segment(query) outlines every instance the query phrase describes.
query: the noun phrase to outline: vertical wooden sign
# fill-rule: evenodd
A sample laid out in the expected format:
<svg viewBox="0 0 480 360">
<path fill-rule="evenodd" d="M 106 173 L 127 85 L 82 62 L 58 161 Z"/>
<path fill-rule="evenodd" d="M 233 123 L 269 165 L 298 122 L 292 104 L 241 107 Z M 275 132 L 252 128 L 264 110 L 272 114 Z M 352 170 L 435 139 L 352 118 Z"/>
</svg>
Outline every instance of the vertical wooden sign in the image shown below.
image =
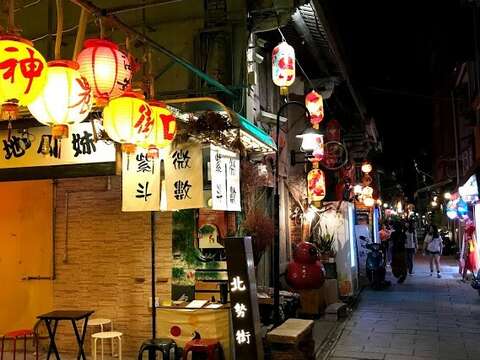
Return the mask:
<svg viewBox="0 0 480 360">
<path fill-rule="evenodd" d="M 225 239 L 225 244 L 230 292 L 233 332 L 236 359 L 240 359 L 259 360 L 264 359 L 262 339 L 260 332 L 260 321 L 257 297 L 256 281 L 251 238 L 249 237 L 240 238 L 236 237 L 231 237 Z"/>
</svg>

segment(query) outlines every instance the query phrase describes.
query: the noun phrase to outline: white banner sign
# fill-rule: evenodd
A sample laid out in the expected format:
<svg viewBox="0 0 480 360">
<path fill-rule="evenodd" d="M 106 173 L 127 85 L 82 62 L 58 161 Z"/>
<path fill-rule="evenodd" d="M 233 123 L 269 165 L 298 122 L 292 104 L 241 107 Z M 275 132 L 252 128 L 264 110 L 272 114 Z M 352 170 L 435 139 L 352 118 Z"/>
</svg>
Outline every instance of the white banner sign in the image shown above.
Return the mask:
<svg viewBox="0 0 480 360">
<path fill-rule="evenodd" d="M 122 153 L 122 211 L 126 212 L 131 211 L 156 211 L 160 210 L 160 158 L 149 158 L 147 150 L 138 147 L 135 154 Z"/>
<path fill-rule="evenodd" d="M 175 210 L 195 208 L 204 208 L 203 185 L 203 158 L 201 144 L 192 144 L 180 144 L 170 150 L 165 156 L 165 185 L 161 192 L 166 192 L 166 205 L 162 199 L 162 210 Z"/>
<path fill-rule="evenodd" d="M 211 145 L 210 148 L 210 167 L 212 191 L 212 210 L 235 211 L 241 211 L 240 192 L 240 161 L 239 154 L 236 153 L 217 146 Z"/>
<path fill-rule="evenodd" d="M 94 142 L 92 125 L 89 123 L 82 123 L 69 127 L 69 137 L 58 141 L 51 137 L 51 129 L 48 127 L 34 127 L 22 132 L 13 130 L 9 139 L 7 131 L 0 131 L 0 137 L 1 152 L 0 159 L 0 169 L 49 166 L 62 165 L 72 165 L 92 163 L 115 162 L 115 147 L 113 143 L 107 143 L 103 141 Z"/>
</svg>

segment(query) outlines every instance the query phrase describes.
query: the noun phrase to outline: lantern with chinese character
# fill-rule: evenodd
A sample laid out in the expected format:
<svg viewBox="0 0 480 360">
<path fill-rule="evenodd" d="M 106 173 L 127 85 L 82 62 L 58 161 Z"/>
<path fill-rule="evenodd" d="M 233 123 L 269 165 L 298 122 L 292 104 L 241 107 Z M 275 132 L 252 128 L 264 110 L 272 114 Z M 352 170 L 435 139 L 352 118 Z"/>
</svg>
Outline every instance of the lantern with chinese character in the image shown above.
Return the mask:
<svg viewBox="0 0 480 360">
<path fill-rule="evenodd" d="M 46 85 L 35 101 L 27 107 L 32 114 L 40 123 L 52 127 L 52 134 L 54 138 L 63 138 L 68 136 L 68 126 L 83 121 L 88 115 L 92 106 L 92 99 L 90 86 L 85 78 L 81 76 L 78 70 L 78 63 L 72 61 L 57 60 L 48 62 L 47 77 Z"/>
<path fill-rule="evenodd" d="M 168 146 L 173 140 L 176 134 L 176 121 L 175 117 L 170 110 L 169 111 L 163 102 L 153 100 L 148 102 L 152 110 L 152 115 L 155 120 L 155 124 L 153 127 L 152 131 L 142 146 L 149 148 L 149 155 L 152 157 L 158 157 L 159 153 L 158 149 Z"/>
<path fill-rule="evenodd" d="M 154 128 L 155 123 L 155 119 L 152 113 L 152 109 L 144 99 L 143 95 L 132 92 L 127 92 L 122 96 L 112 100 L 106 106 L 103 111 L 103 125 L 105 130 L 110 138 L 115 141 L 122 144 L 122 151 L 129 153 L 135 152 L 136 145 L 144 143 Z"/>
<path fill-rule="evenodd" d="M 2 105 L 2 117 L 4 120 L 15 119 L 18 112 L 18 106 L 21 105 L 25 106 L 33 102 L 40 93 L 45 85 L 47 64 L 42 55 L 33 47 L 31 42 L 17 36 L 9 35 L 2 35 L 0 38 L 0 70 L 2 75 L 0 78 L 0 102 Z"/>
<path fill-rule="evenodd" d="M 324 116 L 323 99 L 321 95 L 314 90 L 313 90 L 305 96 L 305 104 L 310 113 L 310 121 L 312 125 L 317 125 L 323 120 Z"/>
<path fill-rule="evenodd" d="M 272 54 L 272 79 L 275 85 L 280 86 L 280 91 L 282 95 L 286 95 L 288 91 L 288 87 L 294 83 L 295 79 L 295 52 L 293 48 L 287 42 L 282 42 L 274 48 Z"/>
<path fill-rule="evenodd" d="M 312 169 L 307 176 L 307 183 L 308 197 L 309 203 L 317 203 L 321 201 L 325 198 L 326 193 L 325 176 L 323 171 L 319 169 Z"/>
<path fill-rule="evenodd" d="M 131 66 L 128 56 L 118 49 L 117 45 L 110 41 L 102 39 L 90 39 L 85 41 L 83 50 L 78 54 L 77 59 L 80 66 L 79 71 L 87 80 L 91 87 L 98 104 L 104 105 L 111 99 L 119 96 L 129 89 L 132 75 Z"/>
</svg>

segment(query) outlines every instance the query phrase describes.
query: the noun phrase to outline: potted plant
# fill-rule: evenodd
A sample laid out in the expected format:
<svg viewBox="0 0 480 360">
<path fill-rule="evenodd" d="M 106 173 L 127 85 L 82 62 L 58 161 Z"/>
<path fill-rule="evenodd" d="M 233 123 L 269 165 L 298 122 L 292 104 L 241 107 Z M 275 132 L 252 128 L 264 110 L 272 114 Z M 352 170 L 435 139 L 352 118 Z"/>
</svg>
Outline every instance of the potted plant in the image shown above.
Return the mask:
<svg viewBox="0 0 480 360">
<path fill-rule="evenodd" d="M 317 233 L 312 234 L 311 241 L 315 243 L 320 253 L 320 259 L 324 265 L 327 276 L 327 278 L 336 278 L 336 265 L 335 261 L 336 251 L 336 243 L 335 234 L 329 232 L 326 225 L 324 230 L 320 229 Z"/>
</svg>

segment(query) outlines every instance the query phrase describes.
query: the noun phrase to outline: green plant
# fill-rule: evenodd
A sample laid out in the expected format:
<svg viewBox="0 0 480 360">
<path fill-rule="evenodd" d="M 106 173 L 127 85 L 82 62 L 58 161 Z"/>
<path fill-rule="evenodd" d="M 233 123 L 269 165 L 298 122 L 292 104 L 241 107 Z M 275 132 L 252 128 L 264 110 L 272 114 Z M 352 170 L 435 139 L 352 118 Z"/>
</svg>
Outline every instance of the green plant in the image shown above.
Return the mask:
<svg viewBox="0 0 480 360">
<path fill-rule="evenodd" d="M 336 253 L 335 248 L 335 234 L 328 232 L 328 229 L 325 225 L 325 231 L 321 231 L 316 234 L 317 236 L 312 235 L 311 240 L 317 247 L 319 251 L 322 255 L 326 255 L 334 257 Z"/>
<path fill-rule="evenodd" d="M 172 277 L 175 279 L 181 279 L 185 277 L 185 272 L 183 268 L 172 268 Z"/>
<path fill-rule="evenodd" d="M 201 235 L 206 235 L 213 234 L 215 231 L 216 230 L 214 226 L 207 224 L 204 225 L 198 229 L 198 233 Z"/>
</svg>

